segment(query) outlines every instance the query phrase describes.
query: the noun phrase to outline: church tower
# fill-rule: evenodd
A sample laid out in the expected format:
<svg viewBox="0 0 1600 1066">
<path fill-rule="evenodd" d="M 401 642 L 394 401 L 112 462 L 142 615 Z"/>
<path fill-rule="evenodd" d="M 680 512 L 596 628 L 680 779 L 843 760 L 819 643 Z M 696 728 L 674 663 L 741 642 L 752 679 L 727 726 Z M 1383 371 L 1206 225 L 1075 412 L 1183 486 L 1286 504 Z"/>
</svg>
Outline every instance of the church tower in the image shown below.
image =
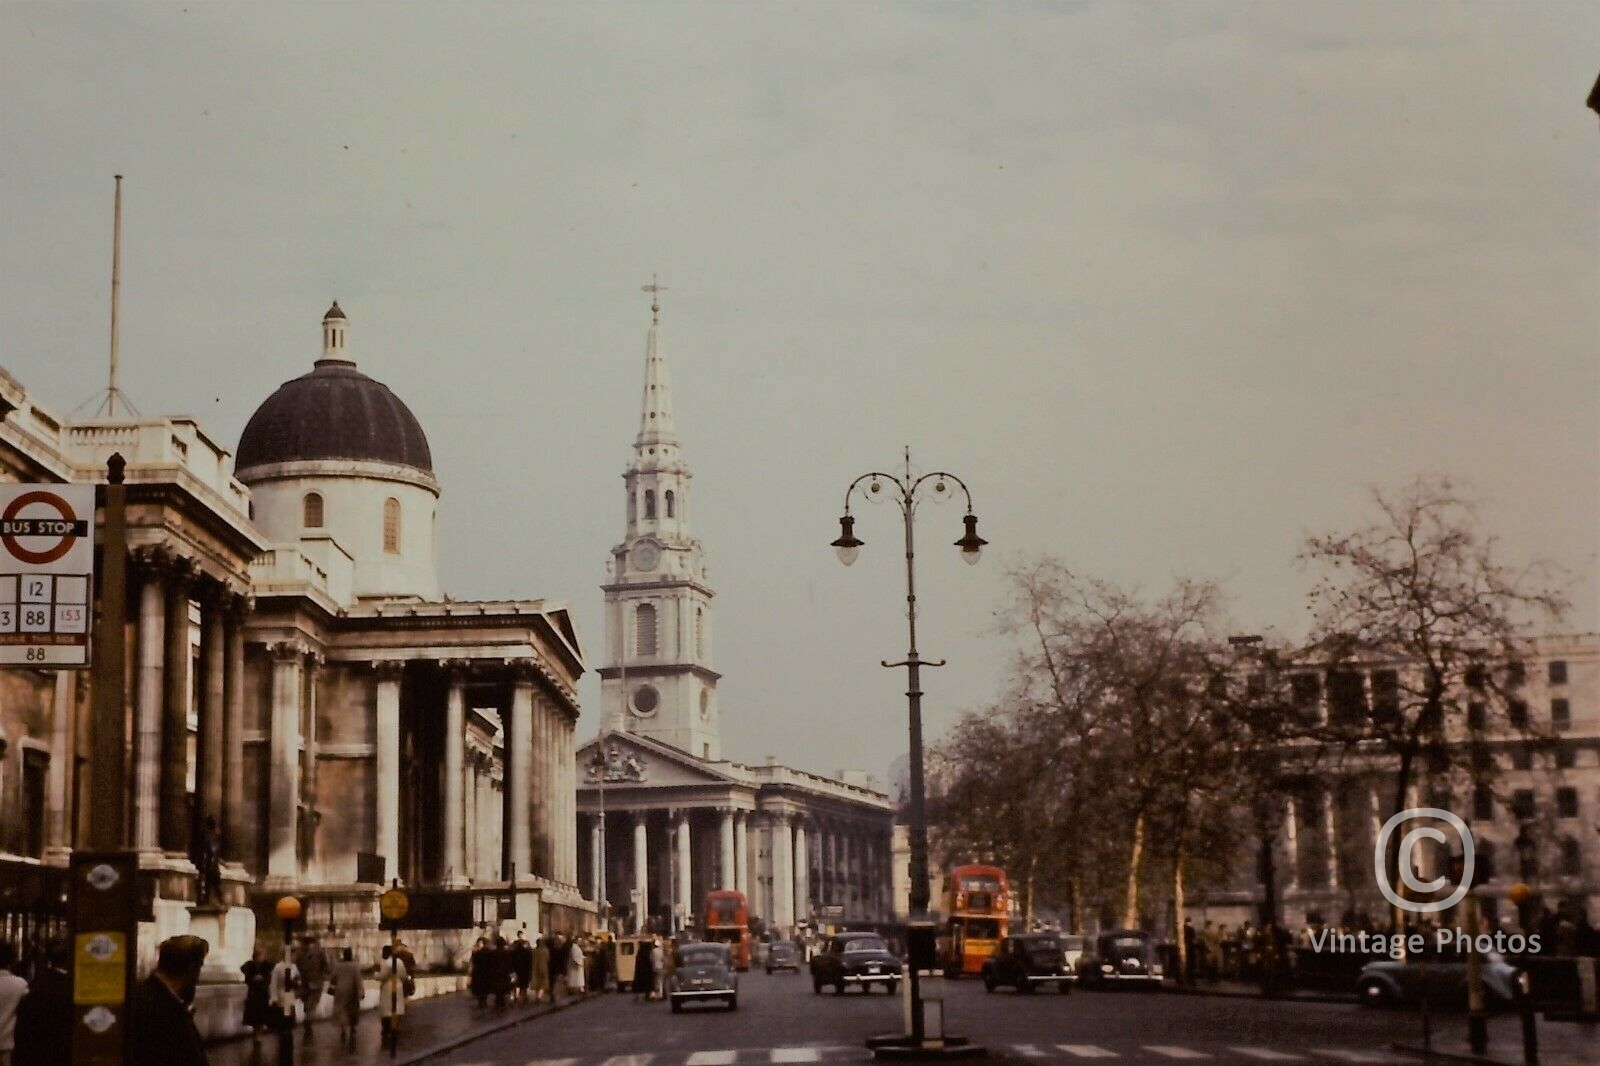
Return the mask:
<svg viewBox="0 0 1600 1066">
<path fill-rule="evenodd" d="M 612 549 L 605 592 L 606 665 L 601 669 L 603 728 L 642 734 L 703 759 L 721 760 L 716 684 L 719 676 L 711 667 L 711 599 L 701 543 L 690 534 L 689 469 L 682 459 L 675 430 L 667 368 L 660 349 L 658 285 L 644 287 L 652 295 L 652 322 L 647 335 L 641 418 L 632 461 L 624 474 L 626 529 L 623 541 Z"/>
</svg>

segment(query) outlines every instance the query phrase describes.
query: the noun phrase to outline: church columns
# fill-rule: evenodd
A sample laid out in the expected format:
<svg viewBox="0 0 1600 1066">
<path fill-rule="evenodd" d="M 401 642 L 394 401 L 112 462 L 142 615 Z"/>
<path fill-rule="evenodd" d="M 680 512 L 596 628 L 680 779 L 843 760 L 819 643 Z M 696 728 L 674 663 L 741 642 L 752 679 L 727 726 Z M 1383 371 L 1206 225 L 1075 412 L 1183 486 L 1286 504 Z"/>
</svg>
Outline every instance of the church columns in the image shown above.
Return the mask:
<svg viewBox="0 0 1600 1066">
<path fill-rule="evenodd" d="M 245 773 L 244 745 L 245 657 L 244 620 L 248 612 L 248 601 L 243 595 L 230 596 L 224 628 L 226 646 L 225 661 L 225 690 L 223 720 L 223 759 L 225 779 L 232 786 L 225 789 L 223 855 L 229 861 L 244 862 L 244 840 L 255 830 L 247 822 L 245 804 L 238 792 Z"/>
<path fill-rule="evenodd" d="M 286 641 L 272 646 L 272 691 L 269 779 L 269 848 L 267 878 L 280 884 L 293 882 L 298 874 L 296 843 L 300 794 L 299 756 L 300 752 L 301 675 L 304 647 L 295 641 Z"/>
<path fill-rule="evenodd" d="M 188 723 L 190 656 L 189 590 L 195 574 L 192 563 L 184 560 L 167 573 L 164 591 L 165 636 L 162 687 L 159 841 L 162 850 L 187 854 L 189 848 L 188 787 Z"/>
<path fill-rule="evenodd" d="M 604 840 L 601 814 L 591 815 L 590 836 L 591 874 L 590 897 L 600 906 L 606 902 L 602 897 L 604 886 L 603 872 L 605 863 Z"/>
<path fill-rule="evenodd" d="M 734 877 L 736 889 L 746 894 L 747 898 L 753 895 L 749 874 L 748 829 L 749 814 L 741 811 L 736 813 L 734 824 Z"/>
<path fill-rule="evenodd" d="M 577 814 L 576 804 L 578 780 L 575 746 L 573 742 L 574 722 L 563 708 L 557 707 L 556 711 L 563 776 L 561 795 L 562 820 L 558 828 L 565 860 L 562 881 L 567 884 L 576 885 L 579 879 L 578 873 Z"/>
<path fill-rule="evenodd" d="M 153 554 L 141 555 L 137 635 L 138 653 L 135 719 L 135 763 L 132 811 L 134 820 L 133 842 L 136 850 L 149 851 L 159 849 L 160 781 L 165 630 L 165 592 L 161 559 Z"/>
<path fill-rule="evenodd" d="M 532 676 L 519 676 L 514 680 L 505 749 L 505 825 L 506 873 L 509 877 L 513 870 L 522 877 L 534 873 L 530 819 L 531 811 L 534 750 L 535 691 Z"/>
<path fill-rule="evenodd" d="M 1322 794 L 1324 824 L 1325 856 L 1327 872 L 1327 885 L 1330 890 L 1337 890 L 1339 886 L 1338 839 L 1336 833 L 1336 800 L 1333 792 L 1325 790 Z"/>
<path fill-rule="evenodd" d="M 386 878 L 394 879 L 401 873 L 399 839 L 400 811 L 400 698 L 403 663 L 379 663 L 375 705 L 374 739 L 376 783 L 374 821 L 377 853 L 386 860 Z"/>
<path fill-rule="evenodd" d="M 449 670 L 444 731 L 443 862 L 445 873 L 444 882 L 447 887 L 458 888 L 467 885 L 467 871 L 463 849 L 464 836 L 465 712 L 464 674 L 458 666 Z"/>
<path fill-rule="evenodd" d="M 1297 807 L 1296 799 L 1290 795 L 1285 801 L 1284 825 L 1283 829 L 1285 845 L 1287 872 L 1287 888 L 1292 891 L 1298 888 L 1299 878 Z"/>
<path fill-rule="evenodd" d="M 793 889 L 794 885 L 793 871 L 794 867 L 793 841 L 791 833 L 791 816 L 786 813 L 772 813 L 770 817 L 773 844 L 772 873 L 774 923 L 787 933 L 793 928 L 795 918 Z"/>
<path fill-rule="evenodd" d="M 681 809 L 674 813 L 677 861 L 677 880 L 675 892 L 674 922 L 681 918 L 686 921 L 695 908 L 692 896 L 692 843 L 689 810 Z"/>
<path fill-rule="evenodd" d="M 225 723 L 227 641 L 224 616 L 225 600 L 222 591 L 214 588 L 202 603 L 202 641 L 203 685 L 199 718 L 199 802 L 196 806 L 195 821 L 196 839 L 204 840 L 207 819 L 213 819 L 219 828 L 224 818 L 226 784 Z"/>
<path fill-rule="evenodd" d="M 793 906 L 795 921 L 803 920 L 810 915 L 809 895 L 809 852 L 806 827 L 803 821 L 797 820 L 794 829 L 793 856 L 794 867 L 793 874 Z"/>
<path fill-rule="evenodd" d="M 634 865 L 633 908 L 635 934 L 643 932 L 649 905 L 647 811 L 634 812 L 633 837 Z"/>
<path fill-rule="evenodd" d="M 735 836 L 734 813 L 731 809 L 723 808 L 719 810 L 719 856 L 718 885 L 725 889 L 737 889 L 737 879 L 735 861 Z"/>
</svg>

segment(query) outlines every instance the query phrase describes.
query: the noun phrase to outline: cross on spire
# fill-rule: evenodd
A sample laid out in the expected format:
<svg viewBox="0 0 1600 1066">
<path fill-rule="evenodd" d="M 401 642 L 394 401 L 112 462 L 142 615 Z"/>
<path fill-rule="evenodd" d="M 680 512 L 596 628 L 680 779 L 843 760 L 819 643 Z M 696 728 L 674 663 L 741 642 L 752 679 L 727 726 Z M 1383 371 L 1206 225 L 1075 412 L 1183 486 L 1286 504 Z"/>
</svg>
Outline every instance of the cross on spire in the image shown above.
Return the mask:
<svg viewBox="0 0 1600 1066">
<path fill-rule="evenodd" d="M 651 294 L 651 307 L 653 324 L 659 324 L 659 292 L 666 291 L 668 287 L 658 284 L 657 275 L 653 273 L 651 283 L 641 287 L 641 291 Z"/>
</svg>

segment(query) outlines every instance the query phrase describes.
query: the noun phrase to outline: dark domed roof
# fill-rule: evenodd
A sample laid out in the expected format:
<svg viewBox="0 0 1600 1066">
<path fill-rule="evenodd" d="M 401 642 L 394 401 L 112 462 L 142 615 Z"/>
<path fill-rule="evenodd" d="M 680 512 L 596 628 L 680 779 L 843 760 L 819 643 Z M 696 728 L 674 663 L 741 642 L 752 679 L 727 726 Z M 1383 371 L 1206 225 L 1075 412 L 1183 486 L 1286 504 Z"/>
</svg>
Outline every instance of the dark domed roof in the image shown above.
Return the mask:
<svg viewBox="0 0 1600 1066">
<path fill-rule="evenodd" d="M 256 410 L 241 435 L 235 462 L 236 471 L 272 464 L 311 460 L 362 460 L 403 465 L 433 474 L 430 449 L 421 426 L 406 405 L 384 385 L 359 372 L 352 362 L 339 359 L 319 359 L 312 372 L 285 383 Z"/>
</svg>

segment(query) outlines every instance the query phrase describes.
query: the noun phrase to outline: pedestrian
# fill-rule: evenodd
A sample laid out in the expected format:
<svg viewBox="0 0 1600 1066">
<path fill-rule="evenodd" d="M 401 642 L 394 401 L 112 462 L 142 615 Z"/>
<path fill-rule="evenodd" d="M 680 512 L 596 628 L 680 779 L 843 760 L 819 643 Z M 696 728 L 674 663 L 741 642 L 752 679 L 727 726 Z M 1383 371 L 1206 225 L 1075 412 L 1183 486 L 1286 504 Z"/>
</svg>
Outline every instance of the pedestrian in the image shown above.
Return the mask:
<svg viewBox="0 0 1600 1066">
<path fill-rule="evenodd" d="M 355 1052 L 359 1018 L 364 990 L 364 986 L 360 967 L 351 948 L 344 947 L 339 961 L 334 964 L 331 978 L 333 997 L 333 1011 L 340 1027 L 341 1046 Z"/>
<path fill-rule="evenodd" d="M 512 952 L 509 944 L 502 936 L 496 936 L 494 942 L 494 992 L 496 1000 L 496 1008 L 502 1010 L 506 1007 L 514 982 L 512 963 Z"/>
<path fill-rule="evenodd" d="M 487 1005 L 487 999 L 491 992 L 489 979 L 490 951 L 487 940 L 481 936 L 476 942 L 469 958 L 469 992 L 474 998 L 479 1009 L 484 1009 Z"/>
<path fill-rule="evenodd" d="M 653 950 L 650 941 L 636 945 L 634 976 L 632 985 L 635 1001 L 652 999 L 655 985 L 654 976 Z"/>
<path fill-rule="evenodd" d="M 243 1027 L 251 1032 L 253 1041 L 259 1042 L 261 1035 L 271 1024 L 271 1001 L 269 991 L 270 980 L 273 964 L 267 960 L 263 947 L 258 943 L 254 948 L 250 959 L 240 966 L 245 982 L 245 995 L 243 1011 Z"/>
<path fill-rule="evenodd" d="M 181 934 L 159 944 L 156 969 L 136 988 L 129 1006 L 126 1066 L 206 1066 L 208 1059 L 191 1014 L 191 1006 L 209 945 L 203 938 Z"/>
<path fill-rule="evenodd" d="M 551 997 L 551 950 L 550 941 L 547 936 L 540 936 L 533 950 L 532 969 L 532 984 L 535 1002 L 544 1002 Z"/>
<path fill-rule="evenodd" d="M 279 1046 L 283 1048 L 285 1040 L 292 1042 L 296 1016 L 296 1006 L 301 985 L 301 974 L 286 945 L 284 954 L 272 968 L 269 979 L 269 997 L 272 1027 L 278 1034 Z"/>
<path fill-rule="evenodd" d="M 390 1058 L 396 1057 L 401 1023 L 406 1010 L 407 982 L 411 979 L 410 974 L 396 949 L 386 944 L 382 950 L 382 961 L 380 965 L 379 996 L 379 1010 L 383 1044 L 388 1048 Z"/>
<path fill-rule="evenodd" d="M 563 934 L 557 933 L 553 935 L 551 953 L 551 966 L 552 1002 L 555 1002 L 566 988 L 565 984 L 567 968 L 567 959 L 570 946 Z"/>
<path fill-rule="evenodd" d="M 12 1066 L 54 1066 L 59 1062 L 61 1050 L 69 1044 L 72 1021 L 72 990 L 67 968 L 70 958 L 70 946 L 66 940 L 57 939 L 47 946 L 42 963 L 35 971 L 28 992 L 17 1008 Z"/>
<path fill-rule="evenodd" d="M 1183 976 L 1187 984 L 1193 984 L 1198 970 L 1198 955 L 1199 940 L 1198 935 L 1192 924 L 1192 920 L 1186 917 L 1183 922 L 1182 933 L 1185 955 L 1185 972 Z"/>
<path fill-rule="evenodd" d="M 511 948 L 510 965 L 513 982 L 513 998 L 515 1002 L 526 1005 L 528 989 L 531 982 L 534 962 L 533 957 L 533 950 L 526 938 L 524 930 L 519 930 L 515 941 Z"/>
<path fill-rule="evenodd" d="M 567 986 L 570 993 L 579 996 L 583 995 L 586 989 L 585 957 L 582 946 L 574 939 L 569 946 L 567 966 Z"/>
<path fill-rule="evenodd" d="M 660 938 L 655 938 L 652 943 L 651 952 L 651 964 L 654 980 L 653 998 L 657 1000 L 665 999 L 666 994 L 668 971 L 668 955 Z"/>
<path fill-rule="evenodd" d="M 309 936 L 304 939 L 298 963 L 302 981 L 302 999 L 304 1003 L 304 1023 L 307 1034 L 311 1032 L 313 1018 L 325 993 L 331 968 L 330 961 L 316 937 Z"/>
<path fill-rule="evenodd" d="M 17 952 L 9 941 L 0 941 L 0 1066 L 11 1066 L 13 1056 L 18 1007 L 28 992 L 28 982 L 12 971 L 17 962 Z"/>
</svg>

